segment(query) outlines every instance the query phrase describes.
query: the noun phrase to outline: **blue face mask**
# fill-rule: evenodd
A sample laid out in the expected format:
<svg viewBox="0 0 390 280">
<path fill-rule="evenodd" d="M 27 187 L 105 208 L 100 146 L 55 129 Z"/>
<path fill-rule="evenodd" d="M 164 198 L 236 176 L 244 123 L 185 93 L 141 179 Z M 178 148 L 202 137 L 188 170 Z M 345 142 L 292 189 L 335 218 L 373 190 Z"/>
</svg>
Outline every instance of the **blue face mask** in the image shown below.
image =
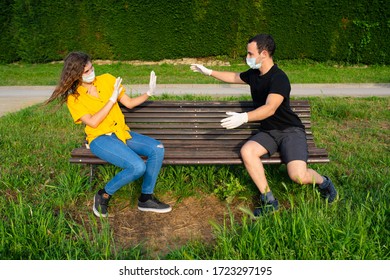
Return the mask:
<svg viewBox="0 0 390 280">
<path fill-rule="evenodd" d="M 257 64 L 256 63 L 256 58 L 246 58 L 246 62 L 249 67 L 253 69 L 258 69 L 260 68 L 262 64 L 261 62 Z"/>
</svg>

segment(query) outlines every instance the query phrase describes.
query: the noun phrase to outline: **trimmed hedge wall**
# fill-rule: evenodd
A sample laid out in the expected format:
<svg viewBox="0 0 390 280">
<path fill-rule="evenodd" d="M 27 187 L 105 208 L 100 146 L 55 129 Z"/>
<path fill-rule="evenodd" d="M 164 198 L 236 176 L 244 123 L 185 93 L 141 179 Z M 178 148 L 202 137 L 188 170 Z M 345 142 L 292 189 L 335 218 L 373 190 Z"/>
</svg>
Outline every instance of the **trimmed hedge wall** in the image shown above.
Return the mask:
<svg viewBox="0 0 390 280">
<path fill-rule="evenodd" d="M 3 0 L 0 4 L 0 62 L 7 63 L 16 61 L 33 62 L 45 62 L 63 59 L 68 52 L 78 50 L 90 53 L 94 59 L 135 60 L 156 60 L 189 57 L 203 57 L 225 55 L 235 58 L 245 56 L 247 39 L 258 33 L 271 33 L 277 42 L 276 58 L 281 59 L 307 58 L 318 61 L 336 60 L 353 63 L 382 64 L 389 64 L 390 60 L 390 0 L 340 0 L 336 1 L 322 0 L 186 0 L 9 0 Z"/>
</svg>

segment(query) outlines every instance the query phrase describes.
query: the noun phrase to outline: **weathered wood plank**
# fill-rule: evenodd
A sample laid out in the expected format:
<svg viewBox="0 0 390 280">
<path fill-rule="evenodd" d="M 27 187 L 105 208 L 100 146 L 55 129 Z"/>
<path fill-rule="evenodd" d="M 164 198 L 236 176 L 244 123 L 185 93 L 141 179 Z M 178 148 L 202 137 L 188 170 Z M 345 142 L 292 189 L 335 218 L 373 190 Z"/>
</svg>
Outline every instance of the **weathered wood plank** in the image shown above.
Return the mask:
<svg viewBox="0 0 390 280">
<path fill-rule="evenodd" d="M 226 130 L 220 126 L 220 120 L 225 117 L 227 111 L 242 112 L 253 110 L 252 102 L 247 101 L 149 101 L 133 109 L 121 108 L 125 115 L 126 121 L 131 129 L 159 140 L 164 144 L 165 150 L 164 165 L 210 164 L 243 164 L 239 153 L 241 147 L 250 136 L 258 132 L 259 123 L 247 123 L 236 129 Z M 308 163 L 324 163 L 329 162 L 327 150 L 316 147 L 311 129 L 310 103 L 305 100 L 292 100 L 291 107 L 304 122 L 309 152 L 309 158 Z M 107 162 L 97 158 L 84 146 L 72 150 L 70 163 L 93 164 L 103 164 Z M 261 158 L 264 164 L 281 164 L 280 155 L 277 153 L 268 158 Z"/>
</svg>

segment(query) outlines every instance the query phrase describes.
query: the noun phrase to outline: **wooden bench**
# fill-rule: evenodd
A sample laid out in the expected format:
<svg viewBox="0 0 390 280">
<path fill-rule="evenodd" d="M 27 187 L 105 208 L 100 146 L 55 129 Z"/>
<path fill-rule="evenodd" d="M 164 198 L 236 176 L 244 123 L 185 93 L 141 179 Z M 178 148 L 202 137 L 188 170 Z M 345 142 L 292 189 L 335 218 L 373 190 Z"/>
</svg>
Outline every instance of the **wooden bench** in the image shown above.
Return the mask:
<svg viewBox="0 0 390 280">
<path fill-rule="evenodd" d="M 253 122 L 245 124 L 238 128 L 230 130 L 221 127 L 220 120 L 226 117 L 225 111 L 244 112 L 253 110 L 252 101 L 148 101 L 132 110 L 122 107 L 127 123 L 132 130 L 159 140 L 164 144 L 165 150 L 164 165 L 227 165 L 242 164 L 240 149 L 250 136 L 257 132 L 259 124 Z M 311 130 L 311 115 L 309 102 L 304 100 L 291 100 L 291 106 L 301 119 L 305 126 L 309 150 L 309 156 L 308 163 L 329 163 L 328 153 L 325 149 L 316 147 Z M 93 176 L 93 165 L 108 163 L 93 155 L 90 150 L 84 146 L 74 149 L 71 153 L 70 163 L 91 164 L 91 176 Z M 278 153 L 261 159 L 264 164 L 278 164 L 282 163 Z"/>
</svg>

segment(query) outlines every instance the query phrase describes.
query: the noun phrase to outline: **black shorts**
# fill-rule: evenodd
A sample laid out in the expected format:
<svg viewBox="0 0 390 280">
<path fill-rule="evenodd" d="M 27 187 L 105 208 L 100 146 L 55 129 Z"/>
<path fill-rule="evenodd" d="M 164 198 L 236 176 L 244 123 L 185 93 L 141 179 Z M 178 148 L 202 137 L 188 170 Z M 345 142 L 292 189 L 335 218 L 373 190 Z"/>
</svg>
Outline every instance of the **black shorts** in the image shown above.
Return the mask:
<svg viewBox="0 0 390 280">
<path fill-rule="evenodd" d="M 292 127 L 282 130 L 263 130 L 249 139 L 258 143 L 264 147 L 268 151 L 269 157 L 276 152 L 279 152 L 282 160 L 286 164 L 294 160 L 301 160 L 307 162 L 308 156 L 308 149 L 305 130 L 299 127 Z"/>
</svg>

